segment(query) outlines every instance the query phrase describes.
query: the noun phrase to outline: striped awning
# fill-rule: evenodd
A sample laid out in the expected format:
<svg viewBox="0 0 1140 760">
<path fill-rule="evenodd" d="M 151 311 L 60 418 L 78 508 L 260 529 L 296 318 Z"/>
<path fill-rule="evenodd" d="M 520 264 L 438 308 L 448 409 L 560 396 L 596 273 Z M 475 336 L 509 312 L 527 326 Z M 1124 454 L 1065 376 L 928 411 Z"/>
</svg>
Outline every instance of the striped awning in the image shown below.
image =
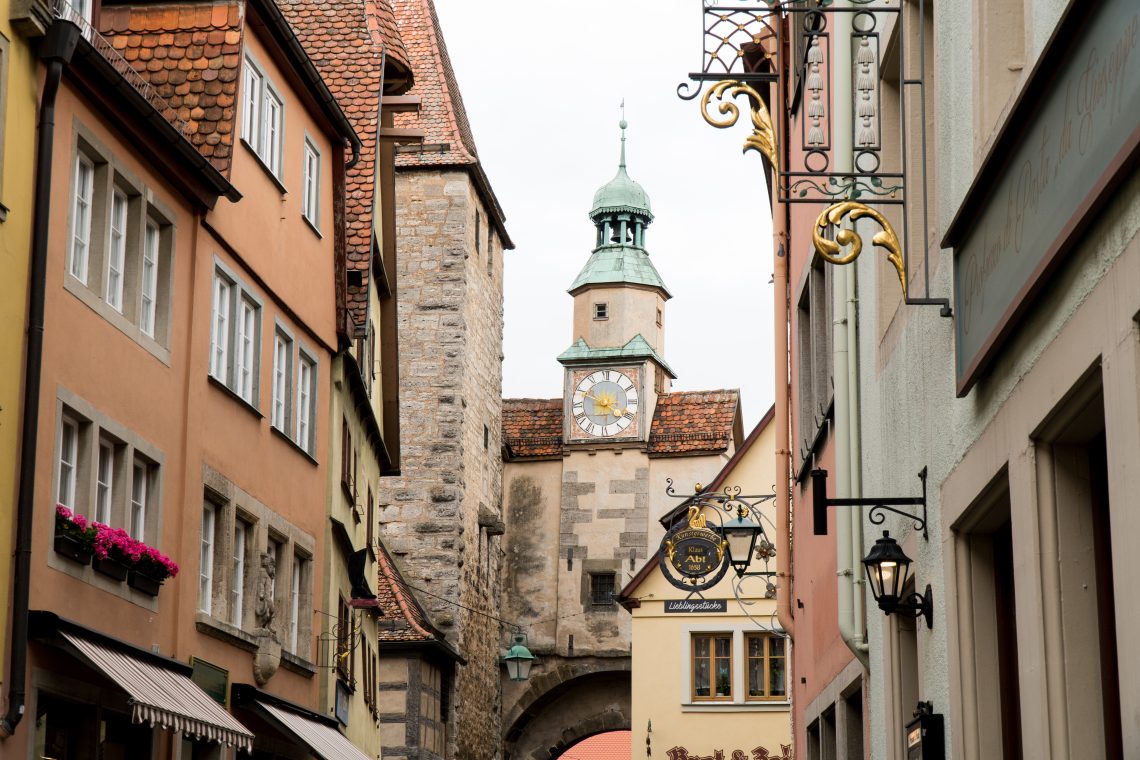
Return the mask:
<svg viewBox="0 0 1140 760">
<path fill-rule="evenodd" d="M 334 727 L 316 721 L 289 710 L 264 701 L 258 701 L 258 705 L 310 748 L 316 755 L 324 760 L 374 760 L 370 756 L 354 745 Z"/>
<path fill-rule="evenodd" d="M 94 642 L 72 632 L 60 630 L 61 634 L 92 664 L 129 694 L 133 721 L 180 732 L 187 735 L 251 751 L 254 735 L 186 676 L 118 650 Z"/>
</svg>

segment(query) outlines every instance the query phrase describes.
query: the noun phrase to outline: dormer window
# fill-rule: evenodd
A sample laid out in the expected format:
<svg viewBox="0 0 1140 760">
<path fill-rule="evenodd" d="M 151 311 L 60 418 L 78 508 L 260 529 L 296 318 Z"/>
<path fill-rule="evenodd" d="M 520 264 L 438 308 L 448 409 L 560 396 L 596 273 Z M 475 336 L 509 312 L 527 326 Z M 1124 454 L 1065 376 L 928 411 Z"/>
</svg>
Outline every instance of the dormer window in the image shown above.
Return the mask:
<svg viewBox="0 0 1140 760">
<path fill-rule="evenodd" d="M 608 320 L 608 304 L 603 302 L 603 303 L 593 303 L 594 313 L 594 320 Z"/>
</svg>

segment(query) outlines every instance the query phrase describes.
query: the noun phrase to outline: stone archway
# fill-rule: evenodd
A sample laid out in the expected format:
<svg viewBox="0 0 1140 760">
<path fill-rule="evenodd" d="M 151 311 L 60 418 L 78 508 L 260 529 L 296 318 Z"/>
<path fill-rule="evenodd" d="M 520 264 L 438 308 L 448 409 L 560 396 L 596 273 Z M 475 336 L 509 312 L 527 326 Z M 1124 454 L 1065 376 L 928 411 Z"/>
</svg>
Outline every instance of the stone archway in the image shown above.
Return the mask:
<svg viewBox="0 0 1140 760">
<path fill-rule="evenodd" d="M 631 729 L 631 693 L 630 664 L 627 658 L 599 660 L 587 657 L 588 663 L 580 660 L 565 663 L 536 678 L 519 698 L 505 721 L 504 747 L 506 760 L 552 760 L 583 739 L 606 731 Z"/>
</svg>

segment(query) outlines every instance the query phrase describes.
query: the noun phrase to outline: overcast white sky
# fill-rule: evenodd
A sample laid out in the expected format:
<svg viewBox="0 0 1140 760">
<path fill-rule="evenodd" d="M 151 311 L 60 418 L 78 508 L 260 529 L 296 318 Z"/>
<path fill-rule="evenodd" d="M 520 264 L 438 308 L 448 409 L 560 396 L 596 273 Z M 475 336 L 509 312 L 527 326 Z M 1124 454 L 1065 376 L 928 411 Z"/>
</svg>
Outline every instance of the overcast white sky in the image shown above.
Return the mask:
<svg viewBox="0 0 1140 760">
<path fill-rule="evenodd" d="M 626 101 L 628 171 L 649 193 L 656 219 L 647 232 L 646 248 L 674 297 L 666 304 L 666 359 L 678 375 L 674 390 L 741 388 L 746 433 L 774 401 L 771 220 L 759 155 L 741 155 L 748 117 L 731 130 L 714 130 L 700 117 L 698 101 L 680 101 L 675 88 L 700 64 L 700 0 L 578 0 L 571 2 L 484 0 L 435 0 L 482 162 L 503 207 L 516 249 L 506 254 L 504 397 L 553 397 L 562 395 L 562 368 L 554 358 L 572 344 L 572 298 L 565 292 L 591 253 L 595 231 L 587 215 L 595 190 L 614 176 L 618 163 L 620 102 Z"/>
</svg>

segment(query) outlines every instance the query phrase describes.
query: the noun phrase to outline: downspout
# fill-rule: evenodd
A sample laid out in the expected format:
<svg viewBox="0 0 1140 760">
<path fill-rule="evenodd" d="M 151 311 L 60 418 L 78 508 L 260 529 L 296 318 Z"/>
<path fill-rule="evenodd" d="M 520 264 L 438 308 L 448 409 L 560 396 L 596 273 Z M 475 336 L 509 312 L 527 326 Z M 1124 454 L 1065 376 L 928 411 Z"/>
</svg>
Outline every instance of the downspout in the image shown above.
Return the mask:
<svg viewBox="0 0 1140 760">
<path fill-rule="evenodd" d="M 859 375 L 860 362 L 857 283 L 859 278 L 854 262 L 848 269 L 846 296 L 846 324 L 848 339 L 848 392 L 850 416 L 849 432 L 850 436 L 850 493 L 853 498 L 862 497 L 861 462 L 861 407 Z M 865 584 L 861 560 L 864 552 L 863 539 L 863 508 L 858 506 L 847 509 L 851 527 L 851 555 L 852 631 L 857 645 L 864 654 L 869 649 L 865 627 Z"/>
<path fill-rule="evenodd" d="M 29 598 L 37 440 L 39 416 L 50 211 L 51 177 L 55 119 L 55 104 L 64 67 L 69 64 L 79 39 L 80 30 L 74 23 L 55 19 L 40 45 L 38 57 L 46 62 L 46 74 L 40 102 L 37 145 L 32 246 L 29 279 L 28 333 L 25 369 L 15 555 L 8 709 L 0 724 L 0 739 L 11 737 L 25 712 Z"/>
<path fill-rule="evenodd" d="M 846 266 L 834 266 L 832 271 L 833 356 L 835 443 L 836 497 L 849 499 L 853 494 L 853 464 L 852 440 L 857 428 L 852 422 L 852 389 L 857 393 L 857 383 L 852 382 L 850 349 L 854 326 L 849 311 L 849 295 L 854 289 L 854 273 Z M 851 18 L 849 13 L 836 13 L 835 17 L 834 52 L 833 103 L 837 105 L 834 115 L 836 172 L 851 172 L 853 168 L 853 127 L 851 65 Z M 866 668 L 869 662 L 867 645 L 860 635 L 854 622 L 856 577 L 853 563 L 858 553 L 853 551 L 853 520 L 862 517 L 859 509 L 843 508 L 836 520 L 837 617 L 840 635 L 846 644 Z"/>
<path fill-rule="evenodd" d="M 772 167 L 773 178 L 769 192 L 777 194 L 772 198 L 775 253 L 773 268 L 775 347 L 775 370 L 776 476 L 776 524 L 777 620 L 789 639 L 794 640 L 794 618 L 792 602 L 793 547 L 791 537 L 791 466 L 790 368 L 789 337 L 790 326 L 788 279 L 788 239 L 790 224 L 789 204 L 779 202 L 779 167 Z M 784 136 L 776 148 L 781 166 L 787 166 L 791 149 L 787 141 L 789 118 L 785 77 L 782 71 L 776 87 L 777 96 L 775 112 L 780 122 L 777 134 Z M 782 43 L 785 47 L 776 60 L 787 60 L 788 35 L 784 34 Z"/>
</svg>

